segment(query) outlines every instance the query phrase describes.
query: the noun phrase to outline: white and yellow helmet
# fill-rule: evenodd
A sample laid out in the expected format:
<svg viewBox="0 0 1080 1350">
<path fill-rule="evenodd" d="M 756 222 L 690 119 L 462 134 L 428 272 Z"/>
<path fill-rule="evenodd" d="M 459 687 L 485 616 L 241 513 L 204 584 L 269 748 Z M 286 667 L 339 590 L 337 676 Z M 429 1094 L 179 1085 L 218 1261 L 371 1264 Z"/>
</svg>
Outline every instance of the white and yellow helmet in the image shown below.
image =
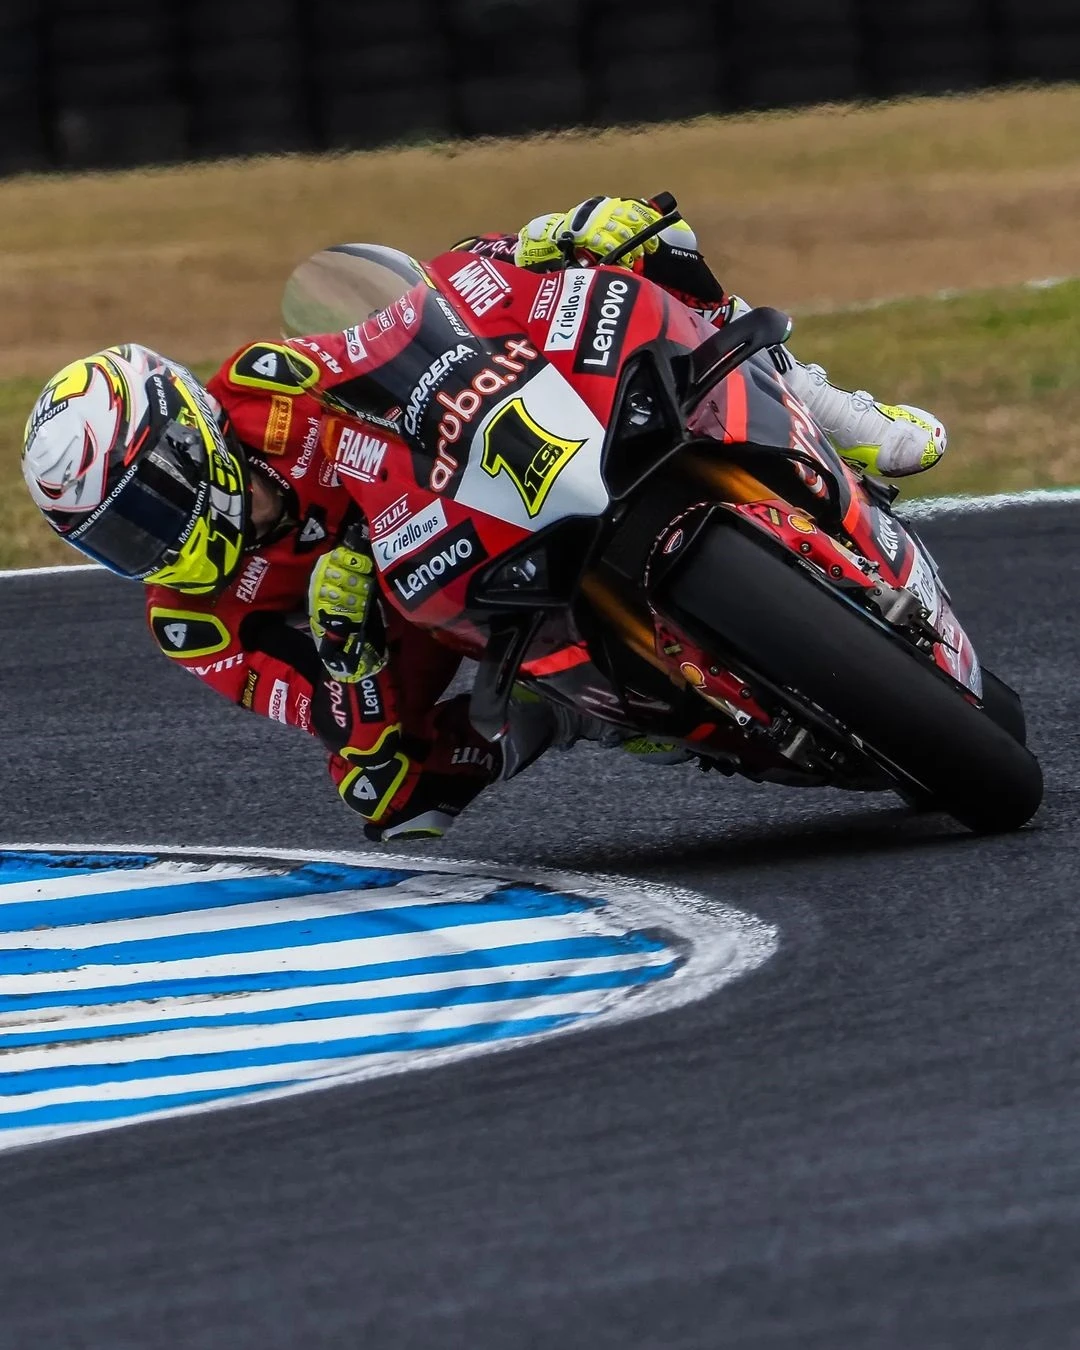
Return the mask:
<svg viewBox="0 0 1080 1350">
<path fill-rule="evenodd" d="M 129 344 L 113 347 L 68 365 L 49 381 L 30 414 L 25 428 L 22 468 L 32 498 L 54 530 L 80 551 L 122 576 L 167 585 L 188 593 L 209 594 L 219 590 L 240 567 L 250 515 L 248 470 L 243 456 L 219 425 L 220 407 L 187 369 L 146 348 Z"/>
</svg>

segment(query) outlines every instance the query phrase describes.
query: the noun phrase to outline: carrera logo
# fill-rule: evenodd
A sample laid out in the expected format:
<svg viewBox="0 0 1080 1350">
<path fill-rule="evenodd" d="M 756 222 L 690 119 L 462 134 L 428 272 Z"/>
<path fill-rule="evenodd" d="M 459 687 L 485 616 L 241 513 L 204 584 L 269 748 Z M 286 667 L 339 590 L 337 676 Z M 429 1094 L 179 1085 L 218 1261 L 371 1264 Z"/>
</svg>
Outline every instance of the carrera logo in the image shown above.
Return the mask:
<svg viewBox="0 0 1080 1350">
<path fill-rule="evenodd" d="M 272 719 L 284 724 L 288 722 L 287 709 L 289 686 L 285 680 L 275 679 L 270 693 L 268 707 L 268 716 Z"/>
<path fill-rule="evenodd" d="M 394 593 L 405 609 L 410 612 L 420 607 L 438 590 L 484 561 L 489 556 L 482 544 L 471 521 L 466 521 L 450 534 L 435 540 L 408 564 L 387 575 Z"/>
<path fill-rule="evenodd" d="M 539 354 L 526 340 L 517 338 L 507 340 L 505 354 L 492 356 L 491 363 L 500 369 L 485 368 L 475 376 L 468 387 L 452 397 L 443 391 L 438 394 L 436 400 L 445 411 L 438 425 L 437 458 L 428 480 L 432 490 L 438 492 L 445 490 L 460 466 L 458 461 L 450 452 L 450 448 L 459 441 L 465 429 L 475 418 L 484 398 L 500 392 L 515 382 L 527 368 L 527 363 L 537 359 Z"/>
<path fill-rule="evenodd" d="M 582 340 L 573 366 L 574 372 L 614 376 L 618 371 L 630 315 L 638 287 L 635 279 L 605 273 L 589 301 L 585 336 Z"/>
<path fill-rule="evenodd" d="M 236 597 L 248 604 L 253 602 L 269 568 L 270 564 L 265 557 L 254 555 L 245 567 L 236 585 Z"/>
<path fill-rule="evenodd" d="M 403 425 L 409 435 L 415 436 L 419 427 L 420 418 L 432 394 L 437 387 L 447 376 L 454 365 L 476 354 L 474 348 L 465 343 L 460 343 L 454 350 L 445 352 L 428 367 L 413 390 L 404 412 Z"/>
<path fill-rule="evenodd" d="M 358 326 L 353 326 L 343 330 L 343 336 L 345 340 L 347 353 L 351 362 L 358 365 L 367 359 L 367 353 L 360 335 L 360 330 Z"/>
<path fill-rule="evenodd" d="M 477 317 L 482 317 L 510 294 L 510 287 L 496 267 L 484 257 L 473 257 L 469 263 L 450 276 L 450 285 Z"/>
<path fill-rule="evenodd" d="M 543 322 L 549 320 L 553 315 L 559 288 L 559 278 L 555 276 L 548 276 L 543 278 L 537 291 L 529 317 L 529 322 Z"/>
<path fill-rule="evenodd" d="M 340 473 L 361 481 L 371 483 L 376 481 L 388 448 L 387 442 L 379 437 L 367 434 L 356 428 L 345 426 L 342 430 L 334 456 L 336 467 Z"/>
<path fill-rule="evenodd" d="M 545 344 L 545 351 L 571 351 L 576 344 L 584 319 L 587 298 L 595 280 L 596 273 L 589 269 L 569 269 L 563 273 L 561 287 L 557 302 L 555 315 L 549 328 Z"/>
<path fill-rule="evenodd" d="M 373 551 L 381 571 L 391 567 L 403 557 L 413 552 L 447 528 L 447 522 L 442 502 L 435 501 L 391 533 L 373 539 Z"/>
<path fill-rule="evenodd" d="M 276 394 L 271 397 L 269 414 L 264 435 L 263 446 L 264 453 L 272 455 L 282 455 L 286 451 L 292 418 L 292 399 Z"/>
</svg>

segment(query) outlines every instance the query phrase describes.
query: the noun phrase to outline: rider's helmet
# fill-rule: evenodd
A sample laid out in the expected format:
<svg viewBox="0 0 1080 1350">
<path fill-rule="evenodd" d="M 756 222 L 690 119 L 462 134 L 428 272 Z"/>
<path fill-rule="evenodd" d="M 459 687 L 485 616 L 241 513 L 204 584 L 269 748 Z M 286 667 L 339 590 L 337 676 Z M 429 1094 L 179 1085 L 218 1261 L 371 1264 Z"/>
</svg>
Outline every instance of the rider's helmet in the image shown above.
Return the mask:
<svg viewBox="0 0 1080 1350">
<path fill-rule="evenodd" d="M 186 368 L 142 346 L 130 344 L 110 348 L 67 366 L 49 381 L 31 412 L 25 430 L 22 468 L 31 496 L 55 532 L 88 556 L 122 576 L 160 583 L 193 594 L 213 594 L 229 580 L 241 563 L 250 517 L 249 479 L 245 456 L 219 422 L 220 406 Z"/>
</svg>

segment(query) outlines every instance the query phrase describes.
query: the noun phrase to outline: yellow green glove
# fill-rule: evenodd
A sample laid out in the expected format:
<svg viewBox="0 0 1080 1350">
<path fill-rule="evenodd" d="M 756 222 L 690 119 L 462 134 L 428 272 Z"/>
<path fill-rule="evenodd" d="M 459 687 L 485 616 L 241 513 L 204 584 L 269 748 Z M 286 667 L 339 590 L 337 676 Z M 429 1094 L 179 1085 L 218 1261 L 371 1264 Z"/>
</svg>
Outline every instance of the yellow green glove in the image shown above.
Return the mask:
<svg viewBox="0 0 1080 1350">
<path fill-rule="evenodd" d="M 587 253 L 598 260 L 660 218 L 660 213 L 641 200 L 594 196 L 565 214 L 553 213 L 535 218 L 521 229 L 515 251 L 515 264 L 522 267 L 535 267 L 549 265 L 563 258 L 557 241 L 566 232 L 572 236 L 575 253 Z M 619 258 L 618 265 L 630 268 L 646 252 L 655 252 L 660 240 L 655 236 Z"/>
<path fill-rule="evenodd" d="M 320 659 L 330 675 L 339 682 L 355 683 L 375 675 L 385 667 L 388 657 L 384 642 L 373 640 L 376 632 L 383 634 L 378 602 L 378 587 L 371 554 L 339 545 L 318 559 L 310 578 L 308 600 L 311 633 L 318 645 Z"/>
</svg>

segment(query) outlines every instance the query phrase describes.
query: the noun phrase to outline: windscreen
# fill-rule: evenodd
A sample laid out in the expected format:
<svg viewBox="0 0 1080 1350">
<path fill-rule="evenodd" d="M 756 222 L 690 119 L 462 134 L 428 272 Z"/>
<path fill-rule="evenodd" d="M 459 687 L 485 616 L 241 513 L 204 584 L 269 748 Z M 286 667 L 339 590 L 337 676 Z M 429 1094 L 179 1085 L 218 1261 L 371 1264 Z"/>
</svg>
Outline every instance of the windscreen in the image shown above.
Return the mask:
<svg viewBox="0 0 1080 1350">
<path fill-rule="evenodd" d="M 375 313 L 387 308 L 425 279 L 420 268 L 409 256 L 398 250 L 380 245 L 353 243 L 333 246 L 312 255 L 295 269 L 286 283 L 282 301 L 282 317 L 286 337 L 327 332 L 363 322 Z"/>
</svg>

